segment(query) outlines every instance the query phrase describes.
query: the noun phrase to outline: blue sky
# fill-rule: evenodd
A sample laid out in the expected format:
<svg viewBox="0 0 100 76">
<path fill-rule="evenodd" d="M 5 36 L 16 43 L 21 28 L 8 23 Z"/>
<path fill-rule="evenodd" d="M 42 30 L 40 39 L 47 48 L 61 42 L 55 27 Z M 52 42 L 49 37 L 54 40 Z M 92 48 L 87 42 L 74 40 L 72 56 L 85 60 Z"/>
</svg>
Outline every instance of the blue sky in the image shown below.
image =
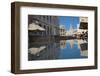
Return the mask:
<svg viewBox="0 0 100 76">
<path fill-rule="evenodd" d="M 60 25 L 64 25 L 67 30 L 69 29 L 71 23 L 75 29 L 76 27 L 77 29 L 77 24 L 79 24 L 79 17 L 71 16 L 61 16 L 57 17 L 59 18 L 59 23 Z"/>
</svg>

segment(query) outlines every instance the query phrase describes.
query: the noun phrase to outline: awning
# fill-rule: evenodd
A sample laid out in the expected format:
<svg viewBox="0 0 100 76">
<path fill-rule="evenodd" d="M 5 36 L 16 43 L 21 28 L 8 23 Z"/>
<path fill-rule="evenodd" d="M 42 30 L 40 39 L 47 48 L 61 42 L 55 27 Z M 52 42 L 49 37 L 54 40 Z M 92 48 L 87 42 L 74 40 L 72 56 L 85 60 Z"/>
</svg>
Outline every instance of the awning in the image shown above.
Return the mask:
<svg viewBox="0 0 100 76">
<path fill-rule="evenodd" d="M 41 27 L 38 25 L 34 23 L 30 24 L 29 25 L 28 30 L 32 31 L 37 30 L 41 31 L 45 31 L 46 30 L 42 27 Z"/>
</svg>

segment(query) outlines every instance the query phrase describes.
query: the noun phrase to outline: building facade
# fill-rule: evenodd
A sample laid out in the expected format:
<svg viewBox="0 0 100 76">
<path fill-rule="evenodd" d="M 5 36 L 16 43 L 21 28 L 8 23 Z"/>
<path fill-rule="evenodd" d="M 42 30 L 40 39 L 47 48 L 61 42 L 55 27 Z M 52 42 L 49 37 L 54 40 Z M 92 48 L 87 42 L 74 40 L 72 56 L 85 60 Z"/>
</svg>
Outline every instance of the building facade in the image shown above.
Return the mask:
<svg viewBox="0 0 100 76">
<path fill-rule="evenodd" d="M 88 39 L 88 17 L 80 17 L 79 20 L 80 20 L 78 25 L 76 26 L 78 27 L 77 30 L 77 38 Z"/>
<path fill-rule="evenodd" d="M 56 36 L 59 35 L 59 21 L 58 21 L 58 17 L 57 16 L 46 16 L 46 15 L 28 15 L 28 25 L 29 25 L 33 23 L 36 24 L 38 26 L 46 30 L 45 31 L 42 31 L 38 29 L 38 31 L 35 30 L 30 32 L 32 36 L 40 35 L 39 36 Z M 38 32 L 39 31 L 39 32 Z"/>
<path fill-rule="evenodd" d="M 60 25 L 60 29 L 59 30 L 60 36 L 66 36 L 66 31 L 64 26 L 62 25 Z"/>
<path fill-rule="evenodd" d="M 80 17 L 80 21 L 78 29 L 78 31 L 81 35 L 83 32 L 87 32 L 88 30 L 88 17 Z"/>
</svg>

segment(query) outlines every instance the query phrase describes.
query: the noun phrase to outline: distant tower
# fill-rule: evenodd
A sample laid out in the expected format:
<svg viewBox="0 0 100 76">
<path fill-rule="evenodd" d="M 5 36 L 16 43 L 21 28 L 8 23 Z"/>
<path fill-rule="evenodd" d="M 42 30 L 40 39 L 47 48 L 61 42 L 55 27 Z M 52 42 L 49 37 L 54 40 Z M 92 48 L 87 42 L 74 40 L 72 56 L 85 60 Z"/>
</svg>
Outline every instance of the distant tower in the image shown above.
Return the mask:
<svg viewBox="0 0 100 76">
<path fill-rule="evenodd" d="M 73 35 L 74 30 L 73 25 L 73 17 L 71 17 L 71 21 L 69 31 L 69 35 Z"/>
<path fill-rule="evenodd" d="M 74 31 L 73 22 L 73 17 L 71 17 L 71 21 L 69 30 L 69 34 L 72 35 L 73 35 Z"/>
<path fill-rule="evenodd" d="M 72 25 L 73 24 L 70 24 L 69 33 L 69 35 L 73 35 L 74 29 Z"/>
</svg>

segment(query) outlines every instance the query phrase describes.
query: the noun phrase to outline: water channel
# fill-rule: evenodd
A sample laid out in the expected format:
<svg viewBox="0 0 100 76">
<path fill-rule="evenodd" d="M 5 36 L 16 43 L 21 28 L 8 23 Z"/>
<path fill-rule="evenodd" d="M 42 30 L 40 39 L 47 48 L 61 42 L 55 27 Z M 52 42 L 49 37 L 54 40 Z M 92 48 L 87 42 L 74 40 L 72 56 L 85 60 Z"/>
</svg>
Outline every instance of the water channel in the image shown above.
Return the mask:
<svg viewBox="0 0 100 76">
<path fill-rule="evenodd" d="M 62 59 L 77 59 L 82 58 L 80 59 L 87 58 L 88 58 L 88 44 L 87 40 L 77 39 L 73 39 L 69 40 L 63 40 L 57 41 L 53 42 L 55 41 L 47 42 L 48 41 L 40 42 L 35 42 L 37 43 L 32 42 L 29 44 L 28 53 L 28 59 L 29 61 L 36 60 L 47 60 Z"/>
</svg>

